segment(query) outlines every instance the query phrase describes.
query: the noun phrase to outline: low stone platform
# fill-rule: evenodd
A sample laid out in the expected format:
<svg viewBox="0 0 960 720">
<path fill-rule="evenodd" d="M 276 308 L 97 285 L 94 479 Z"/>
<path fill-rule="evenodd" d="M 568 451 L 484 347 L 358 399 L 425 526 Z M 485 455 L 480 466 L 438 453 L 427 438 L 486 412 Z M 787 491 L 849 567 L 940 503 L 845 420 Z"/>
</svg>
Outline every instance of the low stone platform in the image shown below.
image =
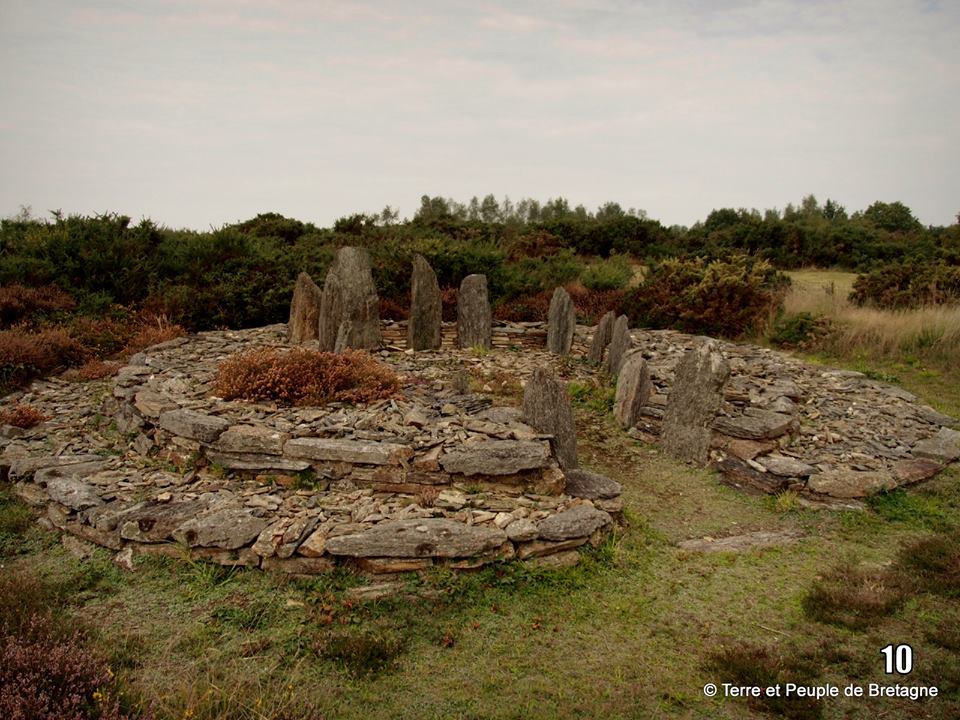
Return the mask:
<svg viewBox="0 0 960 720">
<path fill-rule="evenodd" d="M 588 472 L 561 472 L 547 436 L 522 422 L 519 408 L 493 406 L 489 398 L 469 392 L 464 360 L 438 353 L 409 354 L 384 351 L 381 358 L 400 371 L 404 387 L 402 397 L 358 407 L 335 403 L 320 407 L 285 408 L 271 403 L 227 402 L 212 395 L 216 367 L 228 354 L 255 346 L 286 346 L 284 325 L 245 331 L 205 333 L 160 344 L 136 356 L 107 384 L 70 385 L 54 378 L 35 384 L 23 398 L 53 415 L 55 419 L 6 443 L 2 463 L 22 498 L 46 507 L 50 524 L 86 540 L 116 550 L 191 556 L 231 565 L 251 566 L 298 574 L 317 574 L 344 563 L 374 574 L 424 569 L 437 563 L 461 570 L 512 557 L 533 562 L 602 539 L 622 512 L 619 484 Z"/>
</svg>

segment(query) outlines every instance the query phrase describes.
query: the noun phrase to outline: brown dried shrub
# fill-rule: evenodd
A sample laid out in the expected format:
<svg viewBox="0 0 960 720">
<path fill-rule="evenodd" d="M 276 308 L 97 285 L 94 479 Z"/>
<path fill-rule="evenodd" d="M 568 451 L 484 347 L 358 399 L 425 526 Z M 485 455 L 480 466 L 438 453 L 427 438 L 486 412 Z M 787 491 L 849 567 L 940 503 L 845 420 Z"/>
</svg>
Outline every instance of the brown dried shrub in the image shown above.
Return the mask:
<svg viewBox="0 0 960 720">
<path fill-rule="evenodd" d="M 409 316 L 409 298 L 407 298 L 405 303 L 398 299 L 387 297 L 381 297 L 379 300 L 379 318 L 386 320 L 406 320 Z"/>
<path fill-rule="evenodd" d="M 625 295 L 625 290 L 592 290 L 575 281 L 564 286 L 571 297 L 578 320 L 587 324 L 595 324 L 604 313 L 617 308 Z M 554 290 L 546 290 L 535 294 L 521 296 L 502 303 L 495 308 L 493 315 L 496 320 L 515 322 L 525 322 L 546 321 Z"/>
<path fill-rule="evenodd" d="M 14 284 L 0 287 L 0 326 L 7 327 L 25 320 L 31 320 L 40 315 L 44 315 L 56 312 L 68 312 L 74 309 L 76 305 L 75 300 L 67 293 L 54 286 L 28 287 L 18 284 Z"/>
<path fill-rule="evenodd" d="M 10 425 L 25 429 L 31 428 L 51 418 L 34 406 L 27 404 L 17 403 L 0 409 L 0 424 Z"/>
<path fill-rule="evenodd" d="M 457 318 L 458 289 L 454 287 L 444 287 L 440 289 L 441 299 L 441 312 L 442 320 L 446 322 L 455 322 Z"/>
<path fill-rule="evenodd" d="M 261 348 L 233 355 L 220 364 L 215 383 L 215 392 L 224 399 L 273 400 L 286 405 L 318 405 L 333 401 L 363 403 L 389 397 L 397 393 L 400 387 L 399 379 L 392 369 L 378 362 L 364 351 L 349 351 L 339 354 L 300 348 L 285 351 L 275 348 Z"/>
<path fill-rule="evenodd" d="M 126 344 L 135 331 L 136 326 L 135 319 L 128 317 L 99 317 L 81 316 L 72 319 L 67 327 L 67 331 L 78 343 L 84 347 L 89 357 L 102 358 L 115 354 Z"/>
<path fill-rule="evenodd" d="M 63 328 L 50 328 L 35 332 L 30 332 L 20 329 L 15 329 L 0 331 L 0 390 L 7 390 L 25 385 L 37 376 L 47 374 L 60 367 L 78 365 L 87 358 L 87 350 Z"/>
<path fill-rule="evenodd" d="M 128 339 L 119 356 L 126 358 L 148 347 L 186 335 L 186 330 L 181 325 L 173 323 L 164 315 L 146 316 L 141 322 L 139 329 Z"/>
<path fill-rule="evenodd" d="M 119 362 L 108 362 L 97 359 L 93 359 L 88 361 L 78 368 L 72 368 L 67 370 L 62 377 L 68 381 L 77 382 L 83 382 L 95 380 L 115 375 L 117 374 L 121 366 Z"/>
<path fill-rule="evenodd" d="M 862 630 L 899 609 L 905 601 L 908 593 L 901 576 L 891 569 L 862 567 L 845 562 L 819 578 L 801 602 L 806 616 L 820 622 L 843 626 L 856 630 Z"/>
</svg>

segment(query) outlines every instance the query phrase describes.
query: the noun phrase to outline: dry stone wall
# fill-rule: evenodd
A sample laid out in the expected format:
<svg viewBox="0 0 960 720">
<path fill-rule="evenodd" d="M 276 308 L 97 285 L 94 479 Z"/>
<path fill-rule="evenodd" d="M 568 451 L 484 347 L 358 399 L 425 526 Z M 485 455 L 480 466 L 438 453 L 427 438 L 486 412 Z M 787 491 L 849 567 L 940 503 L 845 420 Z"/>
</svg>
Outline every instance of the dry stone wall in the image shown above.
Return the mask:
<svg viewBox="0 0 960 720">
<path fill-rule="evenodd" d="M 48 523 L 80 538 L 127 553 L 187 554 L 212 561 L 300 574 L 323 572 L 345 563 L 369 573 L 409 571 L 441 563 L 460 570 L 504 558 L 532 559 L 550 556 L 601 538 L 623 511 L 619 493 L 580 497 L 565 492 L 566 478 L 550 445 L 551 438 L 522 421 L 520 408 L 493 407 L 489 398 L 459 391 L 448 369 L 439 370 L 431 355 L 381 352 L 382 360 L 393 361 L 406 382 L 403 396 L 358 408 L 335 403 L 319 408 L 288 408 L 269 403 L 228 402 L 210 395 L 217 364 L 231 353 L 254 346 L 286 346 L 286 329 L 283 325 L 246 331 L 205 333 L 157 346 L 133 358 L 110 383 L 108 397 L 100 401 L 90 385 L 72 385 L 53 379 L 34 384 L 28 399 L 67 411 L 55 421 L 6 441 L 1 463 L 23 497 L 46 506 Z M 87 421 L 103 412 L 131 440 L 118 448 Z"/>
</svg>

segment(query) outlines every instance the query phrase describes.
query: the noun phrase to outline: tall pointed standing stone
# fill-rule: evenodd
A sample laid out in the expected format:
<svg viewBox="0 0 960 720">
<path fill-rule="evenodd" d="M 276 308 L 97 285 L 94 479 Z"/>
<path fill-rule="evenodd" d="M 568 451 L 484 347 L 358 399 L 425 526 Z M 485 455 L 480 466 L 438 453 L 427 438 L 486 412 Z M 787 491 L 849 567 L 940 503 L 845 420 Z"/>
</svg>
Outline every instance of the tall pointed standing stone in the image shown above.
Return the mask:
<svg viewBox="0 0 960 720">
<path fill-rule="evenodd" d="M 623 428 L 629 428 L 636 424 L 640 414 L 640 410 L 647 402 L 652 392 L 652 384 L 648 367 L 644 358 L 638 351 L 627 356 L 617 379 L 614 409 L 614 416 Z"/>
<path fill-rule="evenodd" d="M 562 355 L 569 355 L 574 335 L 576 321 L 575 310 L 570 296 L 563 287 L 557 287 L 554 292 L 549 308 L 547 334 L 547 349 L 552 353 Z"/>
<path fill-rule="evenodd" d="M 492 348 L 492 316 L 489 302 L 486 276 L 482 274 L 471 274 L 464 278 L 460 286 L 458 295 L 457 314 L 458 344 L 460 348 L 481 347 L 487 349 Z"/>
<path fill-rule="evenodd" d="M 632 340 L 629 330 L 628 319 L 626 315 L 620 315 L 613 324 L 605 367 L 609 375 L 614 378 L 618 376 L 624 361 L 626 353 L 630 348 Z"/>
<path fill-rule="evenodd" d="M 532 377 L 528 380 L 524 389 L 523 406 L 523 417 L 525 422 L 541 433 L 553 435 L 551 445 L 561 468 L 565 470 L 577 468 L 576 431 L 570 398 L 563 383 L 546 370 L 538 367 L 534 371 Z"/>
<path fill-rule="evenodd" d="M 338 251 L 326 277 L 321 297 L 321 305 L 318 326 L 319 346 L 321 350 L 340 352 L 346 348 L 373 349 L 379 346 L 381 339 L 379 323 L 379 299 L 373 282 L 369 256 L 365 249 L 353 247 L 342 247 Z"/>
<path fill-rule="evenodd" d="M 616 316 L 614 312 L 611 310 L 604 314 L 600 320 L 594 333 L 588 354 L 588 358 L 596 362 L 602 362 L 604 353 L 611 340 L 612 332 Z"/>
<path fill-rule="evenodd" d="M 414 350 L 440 349 L 441 343 L 441 297 L 436 274 L 423 256 L 418 254 L 414 257 L 411 284 L 411 303 L 407 337 L 407 347 Z"/>
<path fill-rule="evenodd" d="M 318 327 L 322 292 L 307 272 L 300 272 L 297 278 L 290 307 L 290 315 L 288 323 L 288 338 L 290 343 L 294 345 L 302 344 L 318 338 Z"/>
<path fill-rule="evenodd" d="M 703 464 L 707 462 L 712 433 L 711 427 L 722 401 L 724 385 L 729 377 L 730 367 L 715 341 L 708 340 L 685 354 L 676 370 L 673 384 L 667 400 L 661 431 L 661 445 L 668 454 L 678 458 Z"/>
</svg>

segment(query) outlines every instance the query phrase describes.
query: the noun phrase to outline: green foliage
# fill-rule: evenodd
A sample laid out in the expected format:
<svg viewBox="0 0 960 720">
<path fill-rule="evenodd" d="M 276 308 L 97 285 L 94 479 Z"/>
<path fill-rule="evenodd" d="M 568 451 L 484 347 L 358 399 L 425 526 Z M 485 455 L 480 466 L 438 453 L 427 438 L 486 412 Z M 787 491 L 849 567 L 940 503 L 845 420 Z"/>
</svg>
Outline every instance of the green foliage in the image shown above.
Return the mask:
<svg viewBox="0 0 960 720">
<path fill-rule="evenodd" d="M 357 675 L 367 677 L 377 674 L 385 669 L 403 652 L 406 645 L 405 637 L 389 629 L 376 629 L 374 630 L 346 630 L 326 638 L 319 648 L 320 656 L 341 662 L 348 670 Z"/>
<path fill-rule="evenodd" d="M 909 492 L 903 489 L 896 489 L 892 491 L 880 493 L 867 498 L 867 502 L 871 509 L 887 521 L 908 523 L 912 525 L 937 529 L 945 528 L 949 521 L 949 515 L 942 502 L 937 496 L 925 493 Z"/>
<path fill-rule="evenodd" d="M 606 260 L 595 263 L 587 267 L 580 276 L 581 283 L 590 290 L 614 290 L 624 288 L 633 276 L 633 270 L 625 256 L 614 253 Z"/>
<path fill-rule="evenodd" d="M 624 296 L 620 311 L 629 317 L 631 324 L 657 328 L 672 328 L 692 333 L 735 338 L 762 329 L 780 306 L 789 280 L 775 270 L 767 261 L 741 255 L 725 260 L 707 261 L 699 258 L 690 260 L 672 259 L 652 266 L 644 284 Z"/>
<path fill-rule="evenodd" d="M 960 266 L 952 266 L 943 262 L 907 263 L 897 262 L 879 267 L 867 273 L 859 275 L 854 283 L 849 299 L 858 305 L 871 305 L 886 309 L 898 309 L 960 302 Z"/>
<path fill-rule="evenodd" d="M 811 313 L 804 312 L 793 314 L 779 314 L 775 321 L 769 337 L 771 343 L 778 346 L 796 346 L 808 341 L 812 338 L 814 332 L 817 327 L 818 321 Z"/>
<path fill-rule="evenodd" d="M 601 413 L 607 413 L 612 412 L 615 398 L 615 388 L 608 384 L 597 381 L 584 382 L 574 381 L 569 383 L 567 388 L 573 402 L 577 406 Z"/>
</svg>

